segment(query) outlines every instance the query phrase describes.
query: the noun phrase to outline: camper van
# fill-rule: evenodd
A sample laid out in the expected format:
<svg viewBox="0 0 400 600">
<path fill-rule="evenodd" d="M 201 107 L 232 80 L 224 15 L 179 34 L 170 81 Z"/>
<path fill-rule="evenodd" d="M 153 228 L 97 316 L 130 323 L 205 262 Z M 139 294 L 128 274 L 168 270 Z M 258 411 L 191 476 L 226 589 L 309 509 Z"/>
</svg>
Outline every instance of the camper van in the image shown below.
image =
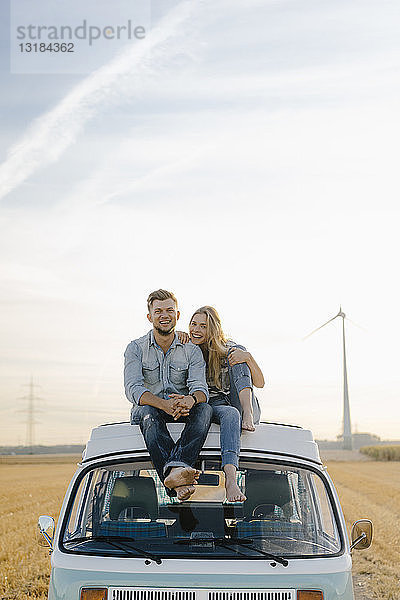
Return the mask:
<svg viewBox="0 0 400 600">
<path fill-rule="evenodd" d="M 38 523 L 41 544 L 50 547 L 51 561 L 49 600 L 354 600 L 351 570 L 351 549 L 368 548 L 372 538 L 372 523 L 363 518 L 353 525 L 349 541 L 338 497 L 310 431 L 296 426 L 268 423 L 258 425 L 255 432 L 243 432 L 239 469 L 237 473 L 238 484 L 247 498 L 243 503 L 226 503 L 220 455 L 219 426 L 212 425 L 197 464 L 201 473 L 195 493 L 184 503 L 167 494 L 153 467 L 139 427 L 128 423 L 101 425 L 93 430 L 77 470 L 68 487 L 56 528 L 53 517 L 41 516 Z M 183 424 L 173 423 L 168 426 L 172 437 L 179 438 Z"/>
</svg>

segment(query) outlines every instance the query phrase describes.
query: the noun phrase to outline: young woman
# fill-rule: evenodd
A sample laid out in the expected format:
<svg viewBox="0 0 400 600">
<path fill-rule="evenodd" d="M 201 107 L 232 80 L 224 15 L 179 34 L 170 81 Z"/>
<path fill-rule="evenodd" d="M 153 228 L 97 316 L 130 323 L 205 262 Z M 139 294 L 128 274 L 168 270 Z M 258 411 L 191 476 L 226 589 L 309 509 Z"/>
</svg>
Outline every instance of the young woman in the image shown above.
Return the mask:
<svg viewBox="0 0 400 600">
<path fill-rule="evenodd" d="M 190 340 L 201 348 L 207 367 L 207 382 L 209 389 L 209 403 L 213 409 L 213 422 L 220 424 L 220 433 L 222 460 L 222 464 L 225 475 L 226 497 L 229 502 L 245 501 L 246 498 L 237 484 L 236 478 L 240 449 L 240 436 L 241 430 L 255 431 L 254 423 L 259 421 L 259 410 L 258 403 L 253 393 L 253 385 L 260 388 L 264 386 L 264 378 L 261 370 L 250 353 L 240 346 L 225 338 L 217 311 L 212 306 L 204 306 L 195 311 L 190 321 L 189 328 Z"/>
</svg>

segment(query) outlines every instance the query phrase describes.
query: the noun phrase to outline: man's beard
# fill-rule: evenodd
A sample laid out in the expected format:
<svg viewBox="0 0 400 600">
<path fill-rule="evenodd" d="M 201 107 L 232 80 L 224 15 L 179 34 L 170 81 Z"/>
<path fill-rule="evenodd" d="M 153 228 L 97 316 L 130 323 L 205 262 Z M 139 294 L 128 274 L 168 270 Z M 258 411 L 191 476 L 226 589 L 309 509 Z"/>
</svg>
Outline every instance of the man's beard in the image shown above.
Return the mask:
<svg viewBox="0 0 400 600">
<path fill-rule="evenodd" d="M 167 330 L 160 329 L 160 328 L 156 326 L 154 327 L 157 332 L 162 336 L 167 336 L 174 332 L 175 326 L 174 324 L 172 327 Z"/>
</svg>

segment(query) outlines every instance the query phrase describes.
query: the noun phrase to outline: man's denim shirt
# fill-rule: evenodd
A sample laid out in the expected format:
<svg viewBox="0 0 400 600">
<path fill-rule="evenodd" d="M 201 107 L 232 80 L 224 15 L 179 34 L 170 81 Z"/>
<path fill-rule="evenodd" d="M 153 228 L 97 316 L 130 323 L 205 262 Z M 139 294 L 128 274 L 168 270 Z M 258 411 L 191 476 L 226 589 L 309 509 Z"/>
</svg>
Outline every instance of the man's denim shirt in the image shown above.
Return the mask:
<svg viewBox="0 0 400 600">
<path fill-rule="evenodd" d="M 174 340 L 165 355 L 154 339 L 153 331 L 151 329 L 147 334 L 129 343 L 125 352 L 124 382 L 126 398 L 133 403 L 132 416 L 135 411 L 135 405 L 139 405 L 140 398 L 144 392 L 148 391 L 161 398 L 168 399 L 169 395 L 173 393 L 187 395 L 199 391 L 203 392 L 208 400 L 208 390 L 205 373 L 205 363 L 200 348 L 190 342 L 183 345 L 178 339 L 176 333 Z"/>
</svg>

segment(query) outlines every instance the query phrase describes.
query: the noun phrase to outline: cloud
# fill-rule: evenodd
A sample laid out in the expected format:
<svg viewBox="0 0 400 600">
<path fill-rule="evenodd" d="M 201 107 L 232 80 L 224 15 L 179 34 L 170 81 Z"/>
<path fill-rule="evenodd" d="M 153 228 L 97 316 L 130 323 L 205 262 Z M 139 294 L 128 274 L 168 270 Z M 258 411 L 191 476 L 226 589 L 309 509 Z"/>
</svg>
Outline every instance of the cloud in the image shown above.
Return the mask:
<svg viewBox="0 0 400 600">
<path fill-rule="evenodd" d="M 34 121 L 25 134 L 10 150 L 7 160 L 0 168 L 0 199 L 37 171 L 57 161 L 65 150 L 76 140 L 86 123 L 104 109 L 108 103 L 124 101 L 133 95 L 142 96 L 145 86 L 150 95 L 153 106 L 158 100 L 160 109 L 179 107 L 180 124 L 182 120 L 182 101 L 193 117 L 193 107 L 197 107 L 200 115 L 208 105 L 209 110 L 219 107 L 218 117 L 221 121 L 221 112 L 226 113 L 227 105 L 234 108 L 237 118 L 245 107 L 250 114 L 257 108 L 274 112 L 282 108 L 296 108 L 301 104 L 314 107 L 345 103 L 359 106 L 360 98 L 374 96 L 378 76 L 380 89 L 389 99 L 393 94 L 392 69 L 382 72 L 381 65 L 382 58 L 367 61 L 356 54 L 344 65 L 342 60 L 326 69 L 326 52 L 319 52 L 322 63 L 314 64 L 307 55 L 301 65 L 283 61 L 278 71 L 272 63 L 266 68 L 262 58 L 269 47 L 262 36 L 255 56 L 246 62 L 246 73 L 233 69 L 232 62 L 242 50 L 244 42 L 248 48 L 250 31 L 246 28 L 241 32 L 245 39 L 239 44 L 221 44 L 221 37 L 224 33 L 221 23 L 228 10 L 228 3 L 222 2 L 215 7 L 206 2 L 188 2 L 179 3 L 151 32 L 148 38 L 129 48 L 81 82 L 53 109 Z M 197 31 L 201 30 L 207 43 L 203 45 L 213 63 L 205 70 L 196 73 L 196 77 L 179 80 L 182 56 L 187 58 L 198 44 L 188 27 Z M 148 181 L 153 181 L 154 170 L 159 177 L 171 169 L 175 172 L 186 166 L 187 156 L 184 161 L 152 165 L 147 174 L 141 173 L 128 183 L 128 193 L 140 189 Z M 233 3 L 230 10 L 229 39 L 236 39 L 237 28 L 242 27 L 240 19 L 233 19 L 241 14 L 242 5 Z M 273 23 L 283 27 L 285 12 L 274 15 L 272 3 L 265 7 L 266 15 L 272 10 Z M 282 49 L 271 46 L 271 55 L 279 59 L 286 55 Z M 394 57 L 385 53 L 385 67 L 392 66 Z M 111 197 L 124 193 L 123 186 L 117 186 Z M 191 149 L 189 163 L 197 158 L 197 150 Z M 252 15 L 252 23 L 261 16 L 256 10 Z M 167 71 L 169 76 L 154 77 Z M 288 44 L 287 33 L 281 43 Z M 252 8 L 263 4 L 255 1 Z M 374 69 L 373 77 L 366 76 Z M 136 127 L 136 137 L 141 136 Z M 220 60 L 222 67 L 215 66 Z M 171 65 L 179 67 L 172 70 Z"/>
<path fill-rule="evenodd" d="M 123 94 L 127 84 L 139 83 L 168 61 L 181 54 L 183 50 L 180 34 L 188 20 L 193 18 L 195 8 L 203 3 L 192 1 L 184 1 L 170 11 L 151 32 L 146 39 L 122 52 L 115 58 L 97 70 L 79 84 L 54 108 L 34 121 L 25 134 L 9 151 L 7 159 L 0 168 L 0 199 L 6 195 L 38 170 L 58 160 L 61 155 L 75 140 L 88 120 L 94 117 L 101 109 L 105 103 L 116 98 L 121 90 Z"/>
</svg>

